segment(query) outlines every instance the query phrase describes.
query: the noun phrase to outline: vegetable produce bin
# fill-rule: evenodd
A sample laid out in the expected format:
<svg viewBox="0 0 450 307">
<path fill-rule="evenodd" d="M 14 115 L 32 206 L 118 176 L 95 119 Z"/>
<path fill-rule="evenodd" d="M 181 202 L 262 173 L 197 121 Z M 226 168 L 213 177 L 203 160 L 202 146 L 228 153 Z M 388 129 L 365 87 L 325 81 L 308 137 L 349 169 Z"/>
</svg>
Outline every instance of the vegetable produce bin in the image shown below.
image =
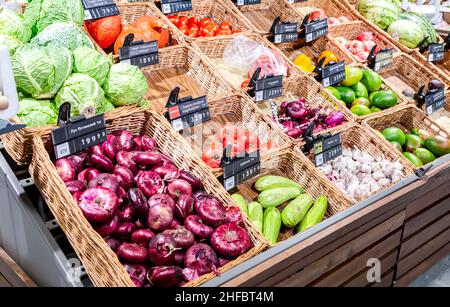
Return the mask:
<svg viewBox="0 0 450 307">
<path fill-rule="evenodd" d="M 309 194 L 315 200 L 320 196 L 325 196 L 328 200 L 328 205 L 326 213 L 326 218 L 338 213 L 350 207 L 351 203 L 345 195 L 338 189 L 334 186 L 330 184 L 326 177 L 315 169 L 304 155 L 291 149 L 289 149 L 281 152 L 266 156 L 261 162 L 261 174 L 242 184 L 237 187 L 236 193 L 242 195 L 248 204 L 253 201 L 261 201 L 260 194 L 255 187 L 255 182 L 260 178 L 266 175 L 279 176 L 289 179 L 297 183 L 304 189 L 304 193 Z M 288 228 L 283 225 L 277 238 L 279 243 L 297 234 L 296 227 Z M 292 197 L 287 201 L 277 207 L 281 213 L 288 203 L 296 197 Z M 274 187 L 277 183 L 274 179 Z M 278 195 L 282 198 L 286 195 Z M 264 208 L 264 203 L 261 203 Z"/>
<path fill-rule="evenodd" d="M 159 63 L 155 65 L 147 66 L 142 69 L 150 88 L 145 98 L 150 101 L 150 108 L 161 113 L 165 112 L 168 99 L 172 90 L 176 87 L 180 88 L 179 98 L 187 96 L 191 96 L 195 98 L 206 95 L 209 100 L 221 97 L 228 96 L 233 90 L 230 86 L 214 69 L 211 65 L 198 50 L 189 46 L 174 46 L 160 50 L 159 55 Z"/>
<path fill-rule="evenodd" d="M 239 11 L 235 6 L 221 0 L 197 0 L 192 2 L 192 10 L 175 13 L 171 13 L 168 15 L 163 14 L 160 9 L 160 1 L 155 1 L 150 5 L 159 6 L 155 9 L 159 10 L 160 15 L 170 22 L 173 30 L 178 32 L 183 37 L 185 41 L 190 42 L 203 39 L 215 35 L 212 31 L 203 31 L 203 33 L 198 33 L 197 35 L 189 34 L 189 29 L 187 26 L 188 19 L 182 22 L 186 27 L 180 27 L 180 29 L 169 20 L 168 16 L 173 16 L 179 17 L 184 16 L 188 18 L 192 17 L 200 19 L 204 18 L 208 18 L 218 26 L 225 22 L 231 27 L 230 30 L 238 31 L 244 33 L 250 32 L 253 30 L 251 25 L 248 21 Z M 237 35 L 233 33 L 224 35 L 223 38 Z"/>
<path fill-rule="evenodd" d="M 334 27 L 329 29 L 329 36 L 333 38 L 338 45 L 342 44 L 342 42 L 340 43 L 338 38 L 343 38 L 348 41 L 351 41 L 356 39 L 358 35 L 362 34 L 364 32 L 373 32 L 373 42 L 379 47 L 383 49 L 389 48 L 393 48 L 393 54 L 396 55 L 401 52 L 399 48 L 395 46 L 391 40 L 387 36 L 380 33 L 376 29 L 369 25 L 363 22 L 350 24 L 344 25 L 338 27 Z M 363 58 L 357 57 L 344 46 L 341 45 L 341 47 L 350 57 L 354 58 L 357 62 L 362 63 L 366 62 L 367 57 Z"/>
<path fill-rule="evenodd" d="M 300 22 L 300 16 L 290 5 L 290 4 L 283 0 L 262 0 L 261 3 L 253 5 L 237 6 L 240 11 L 248 20 L 251 25 L 253 30 L 260 34 L 266 35 L 270 33 L 271 26 L 276 18 L 280 17 L 282 22 Z M 231 0 L 223 0 L 229 6 L 236 6 L 236 4 Z"/>
<path fill-rule="evenodd" d="M 57 126 L 47 125 L 45 126 L 27 127 L 23 129 L 19 130 L 6 134 L 5 134 L 0 137 L 6 150 L 13 160 L 20 165 L 24 165 L 30 163 L 32 156 L 32 139 L 34 135 L 50 133 L 51 129 L 55 128 Z M 105 114 L 106 118 L 110 116 L 120 115 L 122 112 L 126 112 L 131 109 L 137 108 L 137 105 L 129 105 L 131 106 L 126 106 L 115 109 Z M 14 117 L 10 121 L 17 124 L 22 123 L 18 117 Z"/>
<path fill-rule="evenodd" d="M 432 114 L 429 116 L 433 119 L 449 133 L 450 133 L 450 90 L 445 93 L 445 104 L 443 108 Z"/>
<path fill-rule="evenodd" d="M 34 137 L 34 146 L 33 157 L 30 167 L 30 172 L 36 185 L 41 192 L 49 207 L 83 264 L 94 285 L 99 286 L 135 286 L 125 269 L 114 252 L 88 222 L 73 197 L 69 192 L 53 164 L 53 152 L 50 134 L 43 135 Z M 185 144 L 181 137 L 170 128 L 165 119 L 155 112 L 143 109 L 137 109 L 117 117 L 107 119 L 107 128 L 109 132 L 119 130 L 128 130 L 134 133 L 146 134 L 153 137 L 156 141 L 161 152 L 170 155 L 176 165 L 190 171 L 203 182 L 205 191 L 214 195 L 226 206 L 236 206 L 234 202 L 220 185 L 210 171 L 204 168 L 201 161 L 195 155 Z M 247 252 L 219 269 L 223 273 L 237 264 L 254 256 L 266 247 L 266 242 L 250 222 L 244 218 L 242 222 L 248 233 L 253 244 L 252 248 Z M 215 273 L 208 273 L 184 285 L 186 286 L 196 286 L 214 277 Z"/>
<path fill-rule="evenodd" d="M 439 158 L 438 152 L 447 150 L 450 154 L 450 134 L 438 124 L 415 106 L 408 105 L 400 109 L 387 112 L 385 114 L 373 117 L 364 121 L 363 125 L 369 128 L 375 136 L 382 140 L 387 146 L 393 147 L 392 143 L 380 134 L 385 128 L 395 127 L 408 132 L 412 131 L 414 136 L 414 129 L 423 129 L 422 131 L 418 130 L 415 134 L 418 138 L 405 133 L 407 138 L 404 146 L 410 146 L 409 152 L 414 154 L 413 159 L 417 160 L 415 156 L 422 162 L 417 166 L 403 156 L 403 160 L 407 161 L 413 168 L 420 168 L 428 162 L 426 161 L 434 159 L 428 163 L 433 163 L 435 158 Z M 421 144 L 413 144 L 417 140 L 424 142 L 430 135 L 442 137 L 447 140 L 446 144 L 438 145 L 437 142 L 430 143 L 426 142 L 424 146 L 427 152 L 418 154 L 414 149 L 422 147 Z M 396 135 L 389 135 L 386 130 L 386 137 L 397 140 Z M 426 155 L 425 159 L 419 159 L 424 155 Z"/>
<path fill-rule="evenodd" d="M 236 37 L 224 37 L 222 38 L 211 38 L 198 40 L 193 43 L 193 46 L 202 52 L 208 59 L 213 67 L 218 70 L 222 77 L 226 79 L 235 89 L 239 90 L 242 86 L 242 82 L 250 78 L 251 78 L 251 73 L 241 73 L 241 71 L 228 65 L 224 61 L 224 55 L 227 47 Z M 279 75 L 278 70 L 288 69 L 284 79 L 285 81 L 297 76 L 299 72 L 288 58 L 284 55 L 270 42 L 258 34 L 252 33 L 254 34 L 246 34 L 242 39 L 247 38 L 269 49 L 273 52 L 275 52 L 273 56 L 263 52 L 256 60 L 257 64 L 264 67 L 267 66 L 270 71 L 275 75 Z M 241 57 L 254 51 L 249 49 L 250 50 L 240 50 L 245 55 L 236 55 Z M 286 63 L 280 64 L 281 58 Z M 247 66 L 251 63 L 245 62 Z"/>
<path fill-rule="evenodd" d="M 446 89 L 448 88 L 448 84 L 444 84 L 445 80 L 440 80 L 439 76 L 420 64 L 420 63 L 410 56 L 405 54 L 401 54 L 394 57 L 393 60 L 392 65 L 382 70 L 380 73 L 386 83 L 401 97 L 405 100 L 414 103 L 415 101 L 414 95 L 418 92 L 421 86 L 428 83 L 433 80 L 438 80 L 442 82 Z M 409 91 L 408 96 L 404 94 Z"/>
<path fill-rule="evenodd" d="M 337 159 L 348 156 L 348 150 L 352 150 L 353 161 L 359 162 L 339 161 L 333 160 L 332 165 L 328 164 L 324 164 L 320 168 L 332 183 L 343 191 L 353 204 L 368 198 L 369 196 L 380 193 L 401 180 L 401 179 L 414 173 L 414 168 L 404 159 L 399 151 L 393 150 L 391 146 L 382 141 L 366 128 L 358 124 L 355 124 L 340 132 L 341 136 L 343 152 L 343 156 Z M 364 176 L 369 178 L 368 174 L 375 175 L 377 172 L 377 186 L 372 187 L 364 186 L 365 191 L 362 188 Z M 352 182 L 358 179 L 358 187 L 353 188 Z M 398 169 L 401 174 L 399 177 L 393 172 Z M 295 146 L 297 151 L 302 151 L 302 146 Z M 377 162 L 380 167 L 370 164 L 373 162 Z M 391 164 L 387 165 L 386 161 L 397 164 L 395 166 Z M 308 156 L 313 161 L 312 154 Z M 367 170 L 363 165 L 370 167 Z M 385 160 L 376 161 L 383 158 L 384 156 Z M 314 162 L 310 162 L 312 166 Z M 383 182 L 379 181 L 383 178 Z"/>
<path fill-rule="evenodd" d="M 426 51 L 424 55 L 417 50 L 411 54 L 421 65 L 427 68 L 438 76 L 442 80 L 449 84 L 450 82 L 450 51 L 444 51 L 444 60 L 437 62 L 429 62 L 427 53 Z"/>
<path fill-rule="evenodd" d="M 244 94 L 236 94 L 228 97 L 210 101 L 209 105 L 211 120 L 188 130 L 184 130 L 182 135 L 194 150 L 202 157 L 206 163 L 216 175 L 222 174 L 222 169 L 213 165 L 218 164 L 222 155 L 222 147 L 228 142 L 232 143 L 237 142 L 236 146 L 236 150 L 240 151 L 245 150 L 251 153 L 258 148 L 262 157 L 278 151 L 291 147 L 291 141 L 287 135 L 280 131 L 274 122 L 259 110 L 254 101 Z M 220 153 L 219 159 L 215 159 L 210 156 L 217 148 Z M 227 129 L 227 126 L 230 131 L 229 139 L 223 129 Z"/>
</svg>

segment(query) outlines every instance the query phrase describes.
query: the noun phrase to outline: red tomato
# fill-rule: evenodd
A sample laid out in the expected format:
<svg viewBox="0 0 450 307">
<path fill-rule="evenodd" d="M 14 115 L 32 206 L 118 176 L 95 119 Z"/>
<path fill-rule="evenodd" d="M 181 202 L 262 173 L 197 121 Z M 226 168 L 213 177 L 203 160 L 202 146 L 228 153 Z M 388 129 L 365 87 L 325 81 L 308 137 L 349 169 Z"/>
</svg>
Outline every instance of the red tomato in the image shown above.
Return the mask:
<svg viewBox="0 0 450 307">
<path fill-rule="evenodd" d="M 170 15 L 166 17 L 177 27 L 178 29 L 180 25 L 180 21 L 178 16 Z"/>
<path fill-rule="evenodd" d="M 233 32 L 229 29 L 223 29 L 219 28 L 217 32 L 215 34 L 216 36 L 223 35 L 231 35 L 232 33 Z"/>
<path fill-rule="evenodd" d="M 208 23 L 208 24 L 204 26 L 202 31 L 201 36 L 206 37 L 211 37 L 215 36 L 216 30 L 217 30 L 217 26 L 216 25 L 212 23 Z"/>
<path fill-rule="evenodd" d="M 207 141 L 203 149 L 202 160 L 209 166 L 213 168 L 218 168 L 220 167 L 221 159 L 222 161 L 223 150 L 221 146 L 219 146 L 217 142 L 213 141 L 212 140 L 210 144 L 206 144 L 209 142 Z"/>
<path fill-rule="evenodd" d="M 246 79 L 248 80 L 243 81 L 241 85 L 241 89 L 246 90 L 248 89 L 250 81 L 250 79 Z"/>
<path fill-rule="evenodd" d="M 231 27 L 229 23 L 227 22 L 222 22 L 219 27 L 219 29 L 227 29 L 231 31 Z"/>
<path fill-rule="evenodd" d="M 247 130 L 245 134 L 245 150 L 250 153 L 256 151 L 260 146 L 260 142 L 259 137 L 258 137 L 252 132 L 248 130 Z"/>
<path fill-rule="evenodd" d="M 187 26 L 188 22 L 188 17 L 184 16 L 180 16 L 179 19 L 179 26 L 181 27 L 185 25 Z"/>
<path fill-rule="evenodd" d="M 222 142 L 223 143 L 223 147 L 226 147 L 227 144 L 231 144 L 232 143 L 236 140 L 238 136 L 237 129 L 233 124 L 227 124 L 222 126 L 219 130 L 217 134 L 218 140 Z"/>
<path fill-rule="evenodd" d="M 187 25 L 185 24 L 181 26 L 180 27 L 179 29 L 183 34 L 188 35 L 189 29 Z"/>
<path fill-rule="evenodd" d="M 196 29 L 190 28 L 188 31 L 187 36 L 192 38 L 196 38 L 199 37 L 199 31 Z"/>
<path fill-rule="evenodd" d="M 234 29 L 233 31 L 232 29 L 232 34 L 241 33 L 242 31 L 238 29 Z"/>
<path fill-rule="evenodd" d="M 187 23 L 190 28 L 193 24 L 194 25 L 198 26 L 199 21 L 200 22 L 199 18 L 195 17 L 191 17 L 189 18 Z"/>
<path fill-rule="evenodd" d="M 190 31 L 191 30 L 197 30 L 198 32 L 199 28 L 196 24 L 190 24 L 192 25 L 188 25 Z"/>
<path fill-rule="evenodd" d="M 209 18 L 201 18 L 201 19 L 198 25 L 201 27 L 205 27 L 205 25 L 209 24 L 207 23 L 212 23 L 211 19 Z"/>
</svg>

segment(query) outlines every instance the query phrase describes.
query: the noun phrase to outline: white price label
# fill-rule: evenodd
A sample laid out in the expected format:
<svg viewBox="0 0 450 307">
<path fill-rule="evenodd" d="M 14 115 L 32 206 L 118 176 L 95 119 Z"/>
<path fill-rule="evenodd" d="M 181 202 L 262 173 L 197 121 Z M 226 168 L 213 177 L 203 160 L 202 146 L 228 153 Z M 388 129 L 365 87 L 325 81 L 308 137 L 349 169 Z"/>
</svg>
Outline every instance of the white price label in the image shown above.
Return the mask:
<svg viewBox="0 0 450 307">
<path fill-rule="evenodd" d="M 91 20 L 92 18 L 92 16 L 89 10 L 85 10 L 85 16 L 84 20 Z"/>
<path fill-rule="evenodd" d="M 326 87 L 330 86 L 330 78 L 328 77 L 324 79 L 323 80 L 323 86 Z"/>
<path fill-rule="evenodd" d="M 318 154 L 320 155 L 316 155 L 315 158 L 316 166 L 318 167 L 324 164 L 324 158 L 323 154 Z"/>
<path fill-rule="evenodd" d="M 224 181 L 224 186 L 227 191 L 233 189 L 235 186 L 235 178 L 234 176 L 229 178 Z"/>
<path fill-rule="evenodd" d="M 162 4 L 161 9 L 162 7 L 162 11 L 164 14 L 168 14 L 171 13 L 171 5 L 169 4 Z"/>
<path fill-rule="evenodd" d="M 64 157 L 69 155 L 71 154 L 69 144 L 68 142 L 61 144 L 56 146 L 56 158 L 59 159 L 60 157 Z"/>
<path fill-rule="evenodd" d="M 184 128 L 183 123 L 181 119 L 177 119 L 173 121 L 172 122 L 172 126 L 174 130 L 178 132 L 179 131 L 183 130 Z"/>
</svg>

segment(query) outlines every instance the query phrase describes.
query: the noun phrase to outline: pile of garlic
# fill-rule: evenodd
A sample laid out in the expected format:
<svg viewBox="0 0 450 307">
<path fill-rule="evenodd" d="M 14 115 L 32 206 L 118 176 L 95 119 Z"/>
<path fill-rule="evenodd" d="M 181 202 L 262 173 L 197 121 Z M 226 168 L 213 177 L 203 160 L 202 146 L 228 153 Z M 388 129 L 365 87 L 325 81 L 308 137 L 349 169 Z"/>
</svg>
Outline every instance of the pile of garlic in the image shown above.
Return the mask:
<svg viewBox="0 0 450 307">
<path fill-rule="evenodd" d="M 398 161 L 394 162 L 389 161 L 383 156 L 375 157 L 358 149 L 351 149 L 343 148 L 343 155 L 322 166 L 318 168 L 323 173 L 351 199 L 354 201 L 360 201 L 377 192 L 401 180 L 404 176 L 403 172 L 404 168 L 402 164 Z"/>
</svg>

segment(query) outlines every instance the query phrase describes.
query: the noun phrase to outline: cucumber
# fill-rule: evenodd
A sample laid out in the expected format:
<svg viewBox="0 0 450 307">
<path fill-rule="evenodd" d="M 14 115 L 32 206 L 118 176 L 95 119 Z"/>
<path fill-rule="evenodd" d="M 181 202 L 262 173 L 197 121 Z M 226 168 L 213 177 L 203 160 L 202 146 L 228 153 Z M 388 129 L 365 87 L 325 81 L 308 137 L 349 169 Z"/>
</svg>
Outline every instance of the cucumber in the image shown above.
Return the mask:
<svg viewBox="0 0 450 307">
<path fill-rule="evenodd" d="M 272 188 L 268 190 L 261 192 L 258 198 L 258 202 L 262 205 L 263 208 L 276 207 L 291 199 L 298 197 L 303 191 L 300 187 L 282 187 Z"/>
<path fill-rule="evenodd" d="M 266 176 L 261 177 L 255 182 L 255 187 L 257 191 L 262 192 L 266 190 L 278 187 L 299 187 L 301 188 L 299 184 L 287 178 L 279 176 L 268 175 Z"/>
<path fill-rule="evenodd" d="M 233 199 L 237 204 L 245 215 L 248 216 L 249 216 L 249 213 L 247 204 L 245 200 L 242 195 L 236 193 L 230 196 L 233 198 Z"/>
<path fill-rule="evenodd" d="M 315 202 L 311 209 L 308 212 L 300 224 L 297 229 L 297 232 L 301 232 L 321 222 L 323 219 L 325 215 L 327 209 L 328 203 L 327 198 L 324 196 L 320 196 Z"/>
<path fill-rule="evenodd" d="M 251 202 L 248 206 L 249 219 L 253 222 L 259 231 L 262 232 L 263 226 L 263 209 L 261 205 L 257 202 Z"/>
<path fill-rule="evenodd" d="M 280 212 L 277 208 L 273 207 L 266 209 L 264 213 L 263 230 L 263 234 L 264 236 L 270 244 L 274 244 L 278 242 L 278 237 L 281 227 L 281 216 Z"/>
<path fill-rule="evenodd" d="M 290 202 L 283 210 L 281 215 L 283 224 L 287 227 L 290 228 L 294 227 L 301 222 L 313 204 L 314 201 L 311 195 L 306 194 L 302 194 Z"/>
</svg>

